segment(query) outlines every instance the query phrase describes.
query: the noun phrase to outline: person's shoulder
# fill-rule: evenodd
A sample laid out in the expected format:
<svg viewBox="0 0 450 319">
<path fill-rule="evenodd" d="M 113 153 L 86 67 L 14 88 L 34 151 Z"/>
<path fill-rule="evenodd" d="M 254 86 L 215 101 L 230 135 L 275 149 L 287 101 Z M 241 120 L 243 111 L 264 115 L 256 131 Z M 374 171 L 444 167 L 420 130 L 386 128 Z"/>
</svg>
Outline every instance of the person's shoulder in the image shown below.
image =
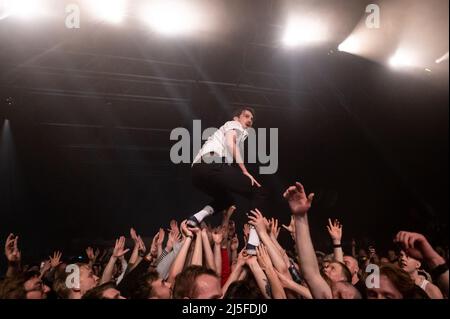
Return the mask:
<svg viewBox="0 0 450 319">
<path fill-rule="evenodd" d="M 227 122 L 223 125 L 223 128 L 226 130 L 236 129 L 240 131 L 244 131 L 244 129 L 241 124 L 237 121 L 232 120 Z"/>
</svg>

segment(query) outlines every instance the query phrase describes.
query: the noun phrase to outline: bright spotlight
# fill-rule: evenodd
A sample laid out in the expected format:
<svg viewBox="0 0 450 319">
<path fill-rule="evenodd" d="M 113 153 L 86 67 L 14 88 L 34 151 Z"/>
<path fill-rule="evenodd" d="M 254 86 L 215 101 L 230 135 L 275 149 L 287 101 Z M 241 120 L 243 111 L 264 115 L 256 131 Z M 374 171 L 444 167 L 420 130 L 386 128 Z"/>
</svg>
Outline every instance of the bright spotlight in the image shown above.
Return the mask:
<svg viewBox="0 0 450 319">
<path fill-rule="evenodd" d="M 437 65 L 438 64 L 439 64 L 445 61 L 449 60 L 449 52 L 448 52 L 441 57 L 435 61 Z"/>
<path fill-rule="evenodd" d="M 317 20 L 308 18 L 301 19 L 298 18 L 290 20 L 285 30 L 282 42 L 287 46 L 295 46 L 315 43 L 323 40 L 325 33 L 324 27 Z"/>
<path fill-rule="evenodd" d="M 415 63 L 414 58 L 412 54 L 404 50 L 397 50 L 397 52 L 391 58 L 388 63 L 393 67 L 397 68 L 410 67 L 414 66 Z"/>
<path fill-rule="evenodd" d="M 192 6 L 187 4 L 185 1 L 171 0 L 159 0 L 161 1 L 156 1 L 145 8 L 142 18 L 149 24 L 152 29 L 163 34 L 170 35 L 183 34 L 191 32 L 198 27 L 199 19 L 197 13 Z"/>
<path fill-rule="evenodd" d="M 0 7 L 1 11 L 1 18 L 5 18 L 9 16 L 14 16 L 23 19 L 27 19 L 41 15 L 45 13 L 44 6 L 41 0 L 3 0 Z"/>
<path fill-rule="evenodd" d="M 125 15 L 126 4 L 125 0 L 89 0 L 88 2 L 91 7 L 92 12 L 98 16 L 101 20 L 106 21 L 113 23 L 120 23 L 123 19 Z"/>
<path fill-rule="evenodd" d="M 359 40 L 354 36 L 350 36 L 345 40 L 338 46 L 338 50 L 344 52 L 355 54 L 360 52 L 361 48 L 361 44 Z"/>
</svg>

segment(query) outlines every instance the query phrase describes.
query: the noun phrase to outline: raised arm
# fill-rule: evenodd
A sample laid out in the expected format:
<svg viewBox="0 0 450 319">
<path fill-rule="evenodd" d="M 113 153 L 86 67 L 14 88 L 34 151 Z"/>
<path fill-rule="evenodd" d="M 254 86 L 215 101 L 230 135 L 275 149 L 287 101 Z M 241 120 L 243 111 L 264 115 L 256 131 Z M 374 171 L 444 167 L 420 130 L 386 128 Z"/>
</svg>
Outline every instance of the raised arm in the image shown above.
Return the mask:
<svg viewBox="0 0 450 319">
<path fill-rule="evenodd" d="M 113 277 L 113 274 L 114 266 L 119 257 L 120 257 L 126 254 L 129 250 L 130 249 L 125 249 L 125 238 L 126 237 L 122 236 L 120 238 L 116 240 L 114 249 L 112 254 L 104 270 L 101 278 L 100 283 L 101 284 L 111 281 Z"/>
<path fill-rule="evenodd" d="M 279 272 L 277 272 L 277 274 L 283 287 L 295 293 L 301 297 L 305 299 L 313 299 L 312 295 L 309 289 L 297 283 L 289 277 Z"/>
<path fill-rule="evenodd" d="M 272 298 L 272 294 L 270 285 L 266 275 L 265 274 L 258 262 L 256 256 L 250 256 L 247 260 L 247 265 L 249 266 L 250 270 L 255 278 L 257 284 L 260 290 L 266 299 L 270 299 Z"/>
<path fill-rule="evenodd" d="M 327 229 L 332 241 L 333 247 L 334 258 L 335 260 L 343 263 L 344 262 L 343 257 L 343 252 L 341 244 L 342 232 L 342 228 L 343 228 L 339 221 L 336 218 L 333 223 L 329 217 L 328 222 Z"/>
<path fill-rule="evenodd" d="M 288 188 L 283 195 L 288 202 L 292 213 L 295 219 L 296 241 L 299 257 L 302 263 L 302 268 L 305 279 L 310 289 L 311 293 L 315 299 L 331 299 L 332 297 L 331 289 L 321 275 L 319 269 L 319 267 L 310 234 L 307 214 L 313 200 L 314 194 L 306 195 L 303 186 L 297 182 L 296 185 Z"/>
<path fill-rule="evenodd" d="M 221 246 L 223 242 L 223 227 L 218 227 L 213 230 L 212 237 L 214 244 L 214 263 L 216 272 L 220 277 L 222 274 L 222 259 Z"/>
<path fill-rule="evenodd" d="M 259 264 L 264 271 L 268 279 L 271 289 L 273 299 L 285 299 L 287 298 L 282 285 L 274 268 L 272 262 L 266 249 L 264 245 L 260 245 L 257 249 L 257 259 Z"/>
<path fill-rule="evenodd" d="M 283 273 L 288 273 L 288 267 L 285 263 L 282 255 L 278 249 L 274 244 L 268 233 L 268 228 L 269 224 L 267 220 L 263 216 L 261 212 L 257 208 L 255 211 L 251 211 L 251 214 L 249 214 L 249 223 L 255 226 L 257 232 L 261 241 L 263 242 L 266 247 L 275 268 L 279 271 Z"/>
<path fill-rule="evenodd" d="M 192 231 L 187 228 L 185 219 L 181 224 L 181 231 L 184 237 L 184 241 L 181 248 L 170 269 L 169 274 L 167 281 L 170 283 L 174 283 L 176 277 L 183 269 L 187 256 L 189 249 L 193 239 L 193 235 Z"/>
<path fill-rule="evenodd" d="M 216 266 L 214 260 L 214 256 L 209 239 L 208 234 L 208 229 L 204 227 L 201 231 L 201 236 L 202 240 L 203 248 L 205 255 L 206 266 L 211 269 L 216 270 Z"/>
<path fill-rule="evenodd" d="M 131 228 L 130 231 L 130 235 L 134 243 L 134 247 L 133 250 L 129 259 L 129 264 L 132 265 L 136 264 L 137 260 L 138 262 L 139 252 L 139 243 L 138 236 L 134 228 Z"/>
<path fill-rule="evenodd" d="M 243 271 L 243 268 L 246 263 L 247 258 L 249 257 L 244 254 L 245 253 L 245 249 L 244 249 L 239 253 L 236 264 L 232 271 L 231 271 L 230 275 L 225 283 L 222 287 L 222 291 L 223 295 L 225 294 L 228 289 L 229 286 L 234 282 L 241 279 L 240 278 L 240 277 Z"/>
<path fill-rule="evenodd" d="M 419 260 L 422 259 L 426 262 L 431 271 L 431 273 L 435 282 L 444 294 L 448 297 L 449 295 L 449 271 L 445 259 L 436 252 L 423 234 L 401 231 L 395 237 L 394 241 L 400 244 L 408 255 Z"/>
<path fill-rule="evenodd" d="M 6 277 L 13 277 L 17 275 L 17 274 L 21 272 L 21 253 L 18 247 L 18 242 L 19 236 L 15 236 L 11 232 L 8 236 L 5 243 L 5 255 L 8 262 L 8 266 L 6 274 Z"/>
</svg>

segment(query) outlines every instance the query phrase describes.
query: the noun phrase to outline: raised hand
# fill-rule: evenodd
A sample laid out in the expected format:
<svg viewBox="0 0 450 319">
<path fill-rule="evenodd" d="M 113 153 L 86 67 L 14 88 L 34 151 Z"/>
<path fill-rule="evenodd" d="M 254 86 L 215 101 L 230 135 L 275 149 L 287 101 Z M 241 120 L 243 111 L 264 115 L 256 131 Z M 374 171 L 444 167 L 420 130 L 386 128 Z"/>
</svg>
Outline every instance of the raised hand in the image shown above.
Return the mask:
<svg viewBox="0 0 450 319">
<path fill-rule="evenodd" d="M 288 225 L 284 225 L 283 223 L 282 227 L 286 230 L 292 235 L 296 234 L 295 233 L 295 222 L 293 214 L 291 217 L 290 224 Z"/>
<path fill-rule="evenodd" d="M 143 254 L 145 254 L 146 250 L 146 247 L 143 240 L 142 240 L 141 236 L 137 236 L 137 240 L 136 244 L 138 245 L 138 251 Z"/>
<path fill-rule="evenodd" d="M 237 251 L 239 244 L 239 240 L 237 236 L 237 234 L 235 234 L 233 238 L 231 240 L 230 247 L 231 251 Z"/>
<path fill-rule="evenodd" d="M 62 253 L 59 251 L 55 251 L 53 254 L 53 256 L 49 256 L 49 260 L 51 267 L 51 268 L 55 268 L 61 264 L 62 263 L 61 260 Z"/>
<path fill-rule="evenodd" d="M 243 248 L 238 255 L 237 260 L 237 264 L 241 266 L 245 265 L 247 260 L 249 257 L 249 255 L 247 255 L 245 248 Z"/>
<path fill-rule="evenodd" d="M 5 255 L 9 263 L 19 263 L 21 260 L 21 253 L 19 249 L 18 248 L 18 242 L 19 236 L 15 236 L 11 232 L 8 236 L 5 243 Z"/>
<path fill-rule="evenodd" d="M 94 250 L 92 247 L 87 247 L 85 251 L 88 259 L 89 261 L 93 262 L 95 261 L 95 257 Z"/>
<path fill-rule="evenodd" d="M 177 241 L 178 235 L 177 235 L 171 231 L 170 231 L 168 235 L 168 239 L 167 241 L 165 250 L 168 252 L 170 252 L 172 249 L 175 242 Z"/>
<path fill-rule="evenodd" d="M 224 212 L 225 217 L 229 219 L 235 211 L 236 210 L 236 206 L 234 205 L 231 206 L 226 210 Z"/>
<path fill-rule="evenodd" d="M 157 244 L 159 235 L 159 231 L 153 238 L 151 245 L 150 251 L 150 255 L 154 257 L 156 257 L 158 253 L 158 248 Z"/>
<path fill-rule="evenodd" d="M 122 236 L 118 239 L 116 239 L 115 245 L 112 256 L 119 258 L 125 255 L 129 250 L 130 249 L 125 249 L 125 238 L 126 237 Z"/>
<path fill-rule="evenodd" d="M 328 225 L 326 226 L 329 234 L 334 244 L 335 243 L 341 243 L 342 233 L 342 229 L 343 227 L 337 219 L 333 220 L 335 221 L 333 223 L 329 217 L 328 221 Z"/>
<path fill-rule="evenodd" d="M 133 240 L 135 243 L 135 245 L 138 241 L 138 236 L 134 228 L 130 228 L 130 236 Z"/>
<path fill-rule="evenodd" d="M 405 251 L 407 255 L 419 260 L 423 259 L 432 260 L 439 256 L 436 252 L 432 247 L 424 235 L 417 233 L 401 231 L 394 237 L 394 242 L 400 244 Z"/>
<path fill-rule="evenodd" d="M 50 260 L 46 260 L 45 262 L 44 260 L 42 267 L 40 269 L 40 274 L 41 274 L 40 276 L 41 278 L 52 268 Z"/>
<path fill-rule="evenodd" d="M 278 226 L 278 219 L 272 218 L 271 219 L 269 224 L 270 226 L 270 233 L 272 238 L 277 239 L 279 235 L 279 233 L 281 228 L 279 227 Z"/>
<path fill-rule="evenodd" d="M 267 233 L 267 232 L 269 228 L 269 224 L 262 214 L 258 209 L 253 210 L 255 211 L 251 210 L 249 216 L 248 215 L 250 225 L 253 225 L 259 234 Z"/>
<path fill-rule="evenodd" d="M 178 239 L 180 232 L 177 221 L 173 219 L 170 222 L 170 231 L 176 239 L 177 237 Z"/>
<path fill-rule="evenodd" d="M 307 196 L 306 195 L 303 185 L 297 182 L 296 182 L 295 186 L 291 186 L 284 192 L 283 197 L 287 200 L 291 210 L 292 214 L 298 216 L 302 216 L 306 214 L 310 208 L 313 200 L 314 194 L 312 193 Z"/>
<path fill-rule="evenodd" d="M 163 243 L 165 238 L 165 232 L 163 228 L 160 228 L 159 230 L 157 244 L 158 246 L 162 246 Z"/>
<path fill-rule="evenodd" d="M 248 239 L 250 232 L 250 226 L 247 222 L 245 225 L 244 223 L 243 230 L 244 238 Z"/>
<path fill-rule="evenodd" d="M 257 260 L 261 268 L 264 270 L 272 269 L 273 267 L 273 265 L 269 255 L 265 246 L 261 244 L 257 247 L 256 248 L 257 256 Z"/>
<path fill-rule="evenodd" d="M 222 243 L 223 237 L 223 231 L 221 227 L 218 227 L 214 229 L 212 233 L 212 237 L 215 244 L 220 245 Z"/>
</svg>

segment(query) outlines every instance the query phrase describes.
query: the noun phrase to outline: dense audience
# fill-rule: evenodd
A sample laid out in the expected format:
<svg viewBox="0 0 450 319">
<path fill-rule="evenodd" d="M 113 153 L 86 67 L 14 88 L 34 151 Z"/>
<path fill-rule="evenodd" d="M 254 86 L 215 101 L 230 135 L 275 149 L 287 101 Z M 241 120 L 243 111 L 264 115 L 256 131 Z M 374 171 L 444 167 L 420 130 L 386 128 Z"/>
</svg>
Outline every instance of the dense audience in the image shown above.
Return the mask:
<svg viewBox="0 0 450 319">
<path fill-rule="evenodd" d="M 167 230 L 160 228 L 148 248 L 141 237 L 134 229 L 130 229 L 130 236 L 134 244 L 133 248 L 126 248 L 126 238 L 122 236 L 117 239 L 112 250 L 95 250 L 91 247 L 86 248 L 87 263 L 69 263 L 58 250 L 42 262 L 40 268 L 23 265 L 18 236 L 11 233 L 5 240 L 5 254 L 8 264 L 7 270 L 0 282 L 0 299 L 43 299 L 47 298 L 64 299 L 220 299 L 363 299 L 438 299 L 447 298 L 449 289 L 448 252 L 440 248 L 434 249 L 422 234 L 400 231 L 393 240 L 399 247 L 398 251 L 391 250 L 384 256 L 378 256 L 374 248 L 357 250 L 357 242 L 352 241 L 352 251 L 345 254 L 342 248 L 343 226 L 338 220 L 328 220 L 327 230 L 333 245 L 333 252 L 327 255 L 315 250 L 310 234 L 308 212 L 313 202 L 314 194 L 307 194 L 299 182 L 287 189 L 283 195 L 291 209 L 291 221 L 289 225 L 279 225 L 277 219 L 270 218 L 257 209 L 250 211 L 248 215 L 248 223 L 243 226 L 243 237 L 239 238 L 232 216 L 236 209 L 233 205 L 224 212 L 221 225 L 214 227 L 203 222 L 200 227 L 188 227 L 186 220 L 179 223 L 172 219 Z M 291 251 L 282 247 L 278 239 L 281 228 L 290 233 L 295 249 Z M 259 244 L 254 251 L 245 249 L 251 233 L 257 234 Z"/>
</svg>

